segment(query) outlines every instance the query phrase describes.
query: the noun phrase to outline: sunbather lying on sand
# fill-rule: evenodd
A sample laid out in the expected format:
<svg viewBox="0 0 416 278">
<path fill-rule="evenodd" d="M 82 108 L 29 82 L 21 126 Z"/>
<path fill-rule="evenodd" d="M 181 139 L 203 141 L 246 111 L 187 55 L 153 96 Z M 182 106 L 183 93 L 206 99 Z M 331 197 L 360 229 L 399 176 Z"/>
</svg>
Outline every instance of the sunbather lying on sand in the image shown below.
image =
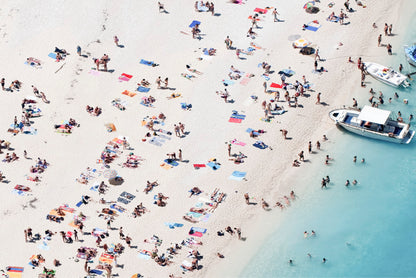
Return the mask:
<svg viewBox="0 0 416 278">
<path fill-rule="evenodd" d="M 30 57 L 28 58 L 27 59 L 27 63 L 31 65 L 33 64 L 37 66 L 40 66 L 41 65 L 41 61 L 35 58 L 31 57 Z"/>
</svg>

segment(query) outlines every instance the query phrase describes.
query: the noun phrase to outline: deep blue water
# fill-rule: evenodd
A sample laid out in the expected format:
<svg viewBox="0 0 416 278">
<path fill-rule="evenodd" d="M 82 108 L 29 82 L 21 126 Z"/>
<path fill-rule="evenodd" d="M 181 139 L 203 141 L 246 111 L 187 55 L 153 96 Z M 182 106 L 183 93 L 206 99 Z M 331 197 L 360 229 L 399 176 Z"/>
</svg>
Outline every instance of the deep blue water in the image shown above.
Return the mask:
<svg viewBox="0 0 416 278">
<path fill-rule="evenodd" d="M 285 211 L 273 235 L 266 240 L 247 266 L 240 273 L 240 277 L 416 277 L 416 139 L 410 145 L 403 145 L 374 140 L 354 135 L 342 130 L 335 130 L 330 135 L 336 143 L 323 144 L 325 152 L 334 158 L 329 167 L 318 161 L 313 167 L 310 175 L 303 177 L 298 181 L 308 185 L 307 189 L 291 207 Z M 377 91 L 383 91 L 386 103 L 382 108 L 396 112 L 400 110 L 406 122 L 410 114 L 416 115 L 416 81 L 411 82 L 414 88 L 405 90 L 388 87 L 376 81 L 372 81 L 373 88 Z M 398 54 L 390 64 L 396 68 L 402 62 L 405 70 L 415 72 L 416 68 L 407 65 L 402 50 L 397 50 Z M 403 36 L 403 41 L 410 44 L 416 42 L 416 28 L 409 28 L 409 33 Z M 321 190 L 320 185 L 321 178 L 330 175 L 331 183 L 327 190 Z M 303 231 L 316 231 L 316 236 L 304 238 Z M 359 181 L 357 185 L 345 187 L 346 179 Z M 368 94 L 360 97 L 359 104 L 367 103 Z M 397 91 L 400 99 L 394 99 L 393 93 Z M 403 103 L 403 98 L 409 99 L 408 106 Z M 358 159 L 357 163 L 352 162 L 354 154 Z M 416 18 L 408 25 L 415 26 Z M 393 98 L 392 104 L 387 101 L 389 97 Z M 328 260 L 325 264 L 321 262 L 324 257 Z M 416 119 L 411 129 L 416 129 Z M 366 163 L 359 163 L 364 156 Z M 313 160 L 324 160 L 322 156 Z M 293 259 L 293 265 L 289 264 L 289 259 Z M 311 258 L 306 254 L 311 253 Z"/>
</svg>

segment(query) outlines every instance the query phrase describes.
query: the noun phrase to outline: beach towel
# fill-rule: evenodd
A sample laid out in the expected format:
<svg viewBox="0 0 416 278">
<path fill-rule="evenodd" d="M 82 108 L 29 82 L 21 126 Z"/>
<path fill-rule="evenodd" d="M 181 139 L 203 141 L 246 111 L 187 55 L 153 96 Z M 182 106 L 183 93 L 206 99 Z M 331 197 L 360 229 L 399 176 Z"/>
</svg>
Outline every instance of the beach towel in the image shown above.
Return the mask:
<svg viewBox="0 0 416 278">
<path fill-rule="evenodd" d="M 271 83 L 270 87 L 275 88 L 281 88 L 284 86 L 276 83 Z"/>
<path fill-rule="evenodd" d="M 240 181 L 244 179 L 246 175 L 246 172 L 234 171 L 229 178 L 229 179 L 234 180 Z"/>
<path fill-rule="evenodd" d="M 206 222 L 210 219 L 208 218 L 212 215 L 209 213 L 207 213 L 207 215 L 206 213 L 200 221 L 205 222 Z"/>
<path fill-rule="evenodd" d="M 135 199 L 136 196 L 132 194 L 125 191 L 123 191 L 120 195 L 120 196 L 125 198 L 129 200 L 131 200 Z"/>
<path fill-rule="evenodd" d="M 273 115 L 281 115 L 285 113 L 287 111 L 285 110 L 281 109 L 283 110 L 271 111 L 272 116 Z"/>
<path fill-rule="evenodd" d="M 169 164 L 165 163 L 162 163 L 160 166 L 165 169 L 168 170 L 172 168 L 173 168 L 173 166 Z"/>
<path fill-rule="evenodd" d="M 206 234 L 207 229 L 203 228 L 195 227 L 191 227 L 190 231 L 199 232 L 204 234 L 205 232 Z"/>
<path fill-rule="evenodd" d="M 103 274 L 103 271 L 98 269 L 92 269 L 94 270 L 90 270 L 91 275 L 92 274 L 96 274 L 99 275 Z"/>
<path fill-rule="evenodd" d="M 231 118 L 240 119 L 244 120 L 246 116 L 247 115 L 239 114 L 238 113 L 236 110 L 233 110 L 232 113 Z"/>
<path fill-rule="evenodd" d="M 248 19 L 253 20 L 253 16 L 250 15 L 248 18 Z M 260 21 L 260 19 L 258 18 L 254 19 L 257 21 Z"/>
<path fill-rule="evenodd" d="M 262 14 L 266 14 L 268 10 L 267 9 L 255 8 L 254 11 L 255 12 Z"/>
<path fill-rule="evenodd" d="M 121 93 L 124 95 L 126 95 L 130 97 L 133 97 L 138 94 L 131 92 L 127 90 L 126 90 Z"/>
<path fill-rule="evenodd" d="M 246 77 L 243 78 L 240 82 L 240 84 L 245 86 L 246 85 L 247 85 L 250 80 L 251 79 L 247 76 L 250 74 L 247 74 Z"/>
<path fill-rule="evenodd" d="M 243 119 L 230 117 L 229 122 L 234 123 L 240 123 L 243 121 L 241 120 Z"/>
<path fill-rule="evenodd" d="M 192 28 L 197 25 L 200 25 L 202 23 L 200 21 L 194 20 L 193 20 L 191 24 L 190 23 L 189 27 Z"/>
<path fill-rule="evenodd" d="M 174 167 L 179 165 L 179 163 L 172 159 L 165 159 L 164 162 L 170 165 L 174 166 Z"/>
<path fill-rule="evenodd" d="M 170 228 L 170 229 L 174 229 L 176 227 L 182 227 L 183 225 L 184 224 L 177 223 L 173 223 L 165 222 L 164 224 Z"/>
<path fill-rule="evenodd" d="M 289 69 L 284 69 L 280 71 L 277 73 L 281 75 L 282 74 L 286 76 L 286 77 L 290 77 L 294 75 L 295 73 L 293 70 Z"/>
<path fill-rule="evenodd" d="M 310 22 L 304 26 L 304 29 L 316 32 L 321 26 L 318 22 L 318 21 L 315 20 Z"/>
<path fill-rule="evenodd" d="M 126 210 L 126 209 L 120 206 L 115 204 L 111 204 L 110 207 L 111 208 L 116 210 L 121 213 L 125 212 Z"/>
<path fill-rule="evenodd" d="M 216 170 L 220 168 L 220 164 L 216 163 L 211 161 L 212 162 L 207 163 L 206 165 L 210 167 L 214 170 Z"/>
<path fill-rule="evenodd" d="M 134 76 L 124 73 L 123 72 L 119 78 L 118 78 L 120 82 L 123 81 L 128 81 Z"/>
<path fill-rule="evenodd" d="M 333 22 L 337 23 L 339 21 L 339 17 L 338 16 L 334 16 L 333 19 L 329 19 L 329 18 L 328 16 L 327 21 Z"/>
<path fill-rule="evenodd" d="M 223 84 L 226 86 L 235 84 L 235 82 L 231 80 L 222 80 Z"/>
<path fill-rule="evenodd" d="M 243 146 L 247 145 L 246 144 L 246 143 L 239 141 L 235 139 L 234 138 L 231 142 L 231 144 Z"/>
<path fill-rule="evenodd" d="M 90 70 L 88 73 L 95 76 L 99 75 L 101 73 L 97 70 Z"/>
<path fill-rule="evenodd" d="M 104 253 L 100 256 L 99 261 L 101 262 L 109 264 L 112 264 L 114 260 L 114 256 L 106 253 Z"/>
<path fill-rule="evenodd" d="M 138 255 L 137 256 L 142 259 L 148 260 L 152 257 L 151 256 L 145 253 L 138 253 Z"/>
<path fill-rule="evenodd" d="M 196 169 L 203 168 L 207 166 L 204 164 L 193 164 L 193 167 Z"/>
<path fill-rule="evenodd" d="M 154 62 L 145 60 L 143 59 L 141 59 L 140 64 L 143 64 L 148 66 L 152 66 L 156 65 Z"/>
<path fill-rule="evenodd" d="M 149 92 L 150 90 L 151 89 L 146 87 L 140 86 L 137 88 L 137 91 L 142 92 Z"/>
<path fill-rule="evenodd" d="M 124 198 L 120 197 L 118 197 L 117 202 L 119 202 L 127 205 L 128 203 L 129 205 L 130 201 Z"/>
<path fill-rule="evenodd" d="M 253 130 L 254 129 L 248 128 L 246 131 L 246 132 L 251 133 L 253 131 L 254 131 L 253 134 L 257 136 L 258 136 L 261 134 L 259 133 L 258 132 Z"/>
<path fill-rule="evenodd" d="M 50 53 L 49 52 L 48 57 L 52 58 L 56 60 L 57 56 L 57 54 L 55 53 Z"/>
<path fill-rule="evenodd" d="M 156 146 L 160 146 L 158 147 L 162 146 L 163 141 L 162 143 L 159 139 L 160 138 L 154 137 L 150 140 L 149 139 L 149 143 L 154 145 Z"/>
<path fill-rule="evenodd" d="M 268 145 L 265 144 L 261 141 L 257 141 L 252 145 L 255 147 L 260 149 L 264 149 L 268 148 Z"/>
<path fill-rule="evenodd" d="M 6 267 L 7 274 L 9 278 L 21 278 L 23 273 L 24 269 L 23 267 L 9 266 Z"/>
</svg>

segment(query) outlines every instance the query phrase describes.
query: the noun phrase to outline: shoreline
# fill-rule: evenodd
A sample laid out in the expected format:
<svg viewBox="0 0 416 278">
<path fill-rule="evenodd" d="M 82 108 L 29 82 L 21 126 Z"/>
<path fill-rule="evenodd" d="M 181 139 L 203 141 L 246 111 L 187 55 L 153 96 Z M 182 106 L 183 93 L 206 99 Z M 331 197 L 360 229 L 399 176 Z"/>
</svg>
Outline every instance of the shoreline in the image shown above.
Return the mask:
<svg viewBox="0 0 416 278">
<path fill-rule="evenodd" d="M 234 254 L 228 263 L 221 262 L 213 271 L 208 272 L 208 276 L 216 277 L 220 275 L 225 275 L 225 277 L 244 277 L 244 268 L 253 257 L 261 254 L 260 250 L 267 240 L 278 233 L 279 229 L 284 229 L 281 225 L 281 218 L 280 211 L 270 213 L 271 215 L 266 214 L 262 215 L 247 227 L 246 234 L 248 238 L 254 238 L 254 241 L 244 243 L 244 245 L 237 246 L 238 243 L 230 243 L 233 247 L 228 246 L 230 253 L 232 249 Z M 310 184 L 307 184 L 305 176 L 312 178 L 317 169 L 324 169 L 325 165 L 320 166 L 316 164 L 324 160 L 324 151 L 317 155 L 318 157 L 313 156 L 313 163 L 302 169 L 302 178 L 299 178 L 306 183 L 298 182 L 296 175 L 296 171 L 301 169 L 293 169 L 281 180 L 285 180 L 286 184 L 293 184 L 297 186 L 288 186 L 287 189 L 291 188 L 298 192 L 305 193 L 309 191 Z M 402 42 L 405 38 L 403 31 L 410 21 L 412 12 L 405 8 L 411 4 L 405 1 L 401 1 L 402 6 L 395 11 L 391 11 L 391 19 L 387 19 L 386 22 L 392 22 L 388 20 L 395 20 L 393 26 L 399 27 L 394 30 L 401 30 L 399 35 L 389 39 L 396 48 L 395 54 L 400 56 L 402 51 L 398 46 L 397 42 Z M 359 88 L 354 91 L 367 92 L 371 85 L 363 89 L 355 84 L 359 84 L 359 78 L 358 69 L 355 77 L 351 76 L 351 72 L 355 72 L 356 68 L 352 69 L 348 65 L 340 67 L 343 73 L 348 72 L 350 77 L 348 80 L 343 79 L 333 82 L 333 84 L 341 83 L 346 84 L 351 84 L 349 88 Z M 322 144 L 322 150 L 327 144 L 331 145 L 327 147 L 334 149 L 334 144 L 337 145 L 337 139 L 340 139 L 342 135 L 337 131 L 335 125 L 315 132 L 313 137 L 319 138 L 319 134 L 334 134 L 328 136 L 330 141 Z M 350 98 L 355 97 L 362 105 L 367 99 L 367 95 L 362 94 L 358 95 L 355 93 L 348 93 L 344 98 Z M 373 52 L 373 48 L 364 50 L 364 55 L 351 56 L 356 63 L 356 57 L 361 56 L 365 62 L 365 57 L 371 57 Z M 380 55 L 374 60 L 378 62 L 386 62 L 386 65 L 391 65 L 387 62 L 393 58 L 389 56 Z M 361 41 L 362 45 L 356 46 L 351 52 L 361 49 L 365 49 L 368 44 L 363 40 L 354 38 L 354 41 Z M 370 30 L 366 33 L 360 33 L 360 38 L 374 37 L 374 30 Z M 394 15 L 399 14 L 407 10 L 407 17 L 402 18 L 398 21 Z M 380 86 L 371 76 L 366 76 L 366 82 L 369 78 L 371 83 L 375 83 L 375 87 Z M 300 203 L 304 200 L 297 200 L 295 209 L 300 210 Z M 342 99 L 342 95 L 338 94 L 336 99 L 341 107 L 340 99 Z M 278 190 L 274 190 L 271 195 L 282 195 Z M 382 30 L 380 27 L 381 21 L 377 20 L 378 30 Z M 323 122 L 328 115 L 324 114 Z M 334 59 L 329 56 L 327 60 Z M 373 8 L 371 7 L 368 2 L 368 8 Z M 342 91 L 347 91 L 343 87 Z M 345 56 L 345 61 L 348 57 L 349 56 Z M 370 23 L 371 19 L 366 22 Z M 390 91 L 393 89 L 388 87 Z"/>
<path fill-rule="evenodd" d="M 273 206 L 276 196 L 288 195 L 299 171 L 308 173 L 321 161 L 324 151 L 317 155 L 306 155 L 314 164 L 295 169 L 290 165 L 298 152 L 307 146 L 306 134 L 315 141 L 335 128 L 327 117 L 328 108 L 339 103 L 350 103 L 350 90 L 360 83 L 358 71 L 354 65 L 347 65 L 347 59 L 336 55 L 348 54 L 346 41 L 340 50 L 335 50 L 336 43 L 340 40 L 339 28 L 354 28 L 324 21 L 331 9 L 321 4 L 322 10 L 318 15 L 307 15 L 298 4 L 286 3 L 277 6 L 285 22 L 273 23 L 270 13 L 260 17 L 264 29 L 254 30 L 260 34 L 254 42 L 264 47 L 245 60 L 237 60 L 233 51 L 225 50 L 223 39 L 229 34 L 237 47 L 248 47 L 251 40 L 245 37 L 246 26 L 233 26 L 232 17 L 246 18 L 256 6 L 262 7 L 270 4 L 266 1 L 234 6 L 228 3 L 215 3 L 221 16 L 193 12 L 193 3 L 189 0 L 186 8 L 192 11 L 172 21 L 172 17 L 183 12 L 182 2 L 166 3 L 169 14 L 158 14 L 156 3 L 118 5 L 105 3 L 98 7 L 94 2 L 86 3 L 85 9 L 101 10 L 88 17 L 79 12 L 78 17 L 86 16 L 88 29 L 71 16 L 78 11 L 76 7 L 66 5 L 61 17 L 53 17 L 41 27 L 42 17 L 54 11 L 54 7 L 46 7 L 30 22 L 23 18 L 32 11 L 21 3 L 14 3 L 18 8 L 9 10 L 2 18 L 7 17 L 6 40 L 0 47 L 4 50 L 0 57 L 8 64 L 19 63 L 16 67 L 7 70 L 6 80 L 22 79 L 24 83 L 21 92 L 4 94 L 4 102 L 11 107 L 0 122 L 2 127 L 8 126 L 19 109 L 21 98 L 32 94 L 30 85 L 34 84 L 45 92 L 51 104 L 38 103 L 44 114 L 41 118 L 34 120 L 38 135 L 21 135 L 13 137 L 3 129 L 2 138 L 10 141 L 21 159 L 13 164 L 4 164 L 1 170 L 12 183 L 1 188 L 3 205 L 1 219 L 10 229 L 0 232 L 1 238 L 14 238 L 4 245 L 22 251 L 0 256 L 1 265 L 25 265 L 25 276 L 41 271 L 26 267 L 29 257 L 40 252 L 47 258 L 46 267 L 56 269 L 59 278 L 76 269 L 76 275 L 83 275 L 82 263 L 73 261 L 78 246 L 95 246 L 92 236 L 79 236 L 86 241 L 67 246 L 57 235 L 49 242 L 50 250 L 39 250 L 36 244 L 26 244 L 23 240 L 23 230 L 29 226 L 43 235 L 45 229 L 56 231 L 73 229 L 65 223 L 59 224 L 45 221 L 45 216 L 53 208 L 66 203 L 72 206 L 80 200 L 81 195 L 91 195 L 94 202 L 80 210 L 88 217 L 86 231 L 91 231 L 94 227 L 105 228 L 105 221 L 94 216 L 104 207 L 96 202 L 101 196 L 90 191 L 89 187 L 75 182 L 75 178 L 88 167 L 95 167 L 100 171 L 106 170 L 95 163 L 106 143 L 118 135 L 125 135 L 133 148 L 132 152 L 145 158 L 138 170 L 118 167 L 129 151 L 125 150 L 116 164 L 110 164 L 126 182 L 118 187 L 111 187 L 103 198 L 115 201 L 122 191 L 127 191 L 137 195 L 134 205 L 127 205 L 128 215 L 140 201 L 151 211 L 138 218 L 121 214 L 112 225 L 124 229 L 138 249 L 152 249 L 142 241 L 156 234 L 164 241 L 160 253 L 171 244 L 189 237 L 187 232 L 192 225 L 209 229 L 202 239 L 205 244 L 197 249 L 204 257 L 202 270 L 187 273 L 186 276 L 209 276 L 220 260 L 214 254 L 221 251 L 227 258 L 220 264 L 229 265 L 234 259 L 231 253 L 239 253 L 236 241 L 230 243 L 228 236 L 218 238 L 215 232 L 229 225 L 242 228 L 243 237 L 260 239 L 250 221 L 263 213 L 260 205 L 245 207 L 243 195 L 246 191 L 258 201 L 263 197 Z M 261 101 L 271 99 L 261 91 L 261 71 L 256 65 L 263 61 L 270 63 L 275 71 L 291 66 L 297 74 L 288 81 L 300 80 L 304 73 L 314 86 L 310 97 L 298 99 L 303 108 L 288 108 L 289 112 L 276 118 L 270 123 L 262 122 Z M 126 268 L 113 268 L 114 273 L 128 277 L 138 272 L 146 276 L 156 273 L 165 276 L 173 273 L 181 276 L 180 263 L 186 258 L 186 248 L 173 258 L 174 264 L 163 269 L 154 262 L 137 258 L 137 250 L 128 248 L 117 262 Z M 164 128 L 172 130 L 174 123 L 183 122 L 190 134 L 180 139 L 174 137 L 158 148 L 140 140 L 147 131 L 139 122 L 145 117 L 162 112 L 168 116 Z M 188 189 L 198 185 L 203 191 L 202 197 L 208 197 L 216 187 L 227 194 L 226 199 L 210 217 L 209 222 L 194 224 L 183 221 L 182 216 L 199 198 L 188 198 Z M 38 185 L 30 184 L 34 195 L 25 197 L 10 195 L 11 185 L 28 183 L 25 176 L 34 161 L 22 159 L 23 148 L 35 160 L 38 155 L 51 163 Z M 304 35 L 320 47 L 320 54 L 328 61 L 319 63 L 330 71 L 321 75 L 312 75 L 313 57 L 302 57 L 286 38 L 294 33 Z M 236 104 L 225 103 L 214 92 L 224 88 L 220 81 L 227 76 L 230 65 L 255 76 L 245 87 L 238 84 L 227 87 Z M 142 93 L 130 99 L 119 94 L 125 89 L 132 91 L 143 77 L 152 83 L 150 94 L 158 99 L 154 109 L 138 105 Z M 249 157 L 242 165 L 232 164 L 228 159 L 225 142 L 234 138 L 247 142 L 245 147 L 233 147 L 233 152 L 241 151 Z M 183 95 L 181 99 L 166 100 L 167 90 L 157 90 L 153 81 L 158 75 L 168 76 L 173 87 Z M 97 76 L 88 73 L 93 64 L 90 58 L 107 53 L 112 57 L 109 66 L 115 73 L 100 72 Z M 159 166 L 167 153 L 183 149 L 184 159 L 190 161 L 166 171 Z M 53 132 L 53 125 L 69 118 L 73 117 L 82 124 L 71 135 L 62 136 Z M 201 29 L 207 34 L 199 42 L 181 33 L 193 19 L 202 21 Z M 274 149 L 259 150 L 249 146 L 255 142 L 245 131 L 249 127 L 268 131 L 259 138 Z M 54 50 L 55 44 L 59 47 L 63 46 L 71 53 L 63 65 L 47 60 L 46 52 Z M 336 91 L 337 84 L 333 80 L 338 62 L 344 70 L 338 84 L 349 76 L 349 88 L 342 88 L 333 100 L 332 91 Z M 179 76 L 187 63 L 205 73 L 190 81 Z M 206 169 L 194 170 L 192 163 L 205 163 L 214 156 L 221 164 L 221 170 Z M 301 30 L 301 25 L 316 17 L 323 24 L 322 29 L 315 33 Z M 40 69 L 33 69 L 22 65 L 26 56 L 42 57 L 45 65 Z M 226 122 L 233 109 L 247 113 L 247 119 L 240 125 Z M 170 196 L 166 208 L 154 206 L 152 196 L 159 192 Z M 210 60 L 197 61 L 204 47 L 217 48 L 217 55 Z M 84 109 L 86 104 L 103 107 L 103 114 L 96 118 L 87 114 Z M 119 111 L 110 105 L 110 100 L 121 97 L 128 102 L 126 111 Z M 147 196 L 142 192 L 147 180 L 157 180 L 161 185 Z M 360 8 L 351 17 L 351 21 L 364 17 L 373 5 L 385 6 L 370 0 L 367 10 Z M 247 172 L 247 181 L 231 181 L 226 178 L 235 170 Z M 91 53 L 88 58 L 78 57 L 74 49 L 77 41 L 82 41 L 83 53 Z M 137 64 L 141 58 L 154 60 L 161 65 L 153 68 Z M 327 102 L 329 107 L 315 106 L 316 92 L 323 92 L 322 101 Z M 123 72 L 131 74 L 135 77 L 129 82 L 118 82 L 117 77 Z M 164 226 L 164 222 L 183 222 L 184 227 L 171 230 Z M 107 133 L 103 124 L 113 121 L 117 128 L 116 133 Z M 252 93 L 259 96 L 258 104 L 243 105 Z M 126 48 L 116 48 L 111 40 L 115 33 Z M 292 140 L 282 140 L 280 128 L 288 128 Z M 120 242 L 117 231 L 110 231 L 109 243 Z M 180 102 L 192 103 L 192 111 L 180 110 Z M 53 257 L 62 261 L 62 267 L 52 267 Z M 53 34 L 53 42 L 41 38 L 48 37 L 47 30 Z M 297 194 L 304 192 L 304 187 L 293 188 Z M 279 82 L 279 76 L 275 73 L 270 81 Z M 155 35 L 152 29 L 155 23 L 160 24 Z M 325 35 L 332 36 L 325 42 L 319 43 Z M 316 120 L 315 125 L 309 125 L 305 120 Z M 132 17 L 131 11 L 138 9 L 140 13 Z M 132 22 L 138 24 L 132 33 Z M 224 30 L 218 31 L 218 25 L 224 26 Z M 146 19 L 149 12 L 155 17 Z M 336 1 L 339 9 L 343 1 Z M 12 37 L 20 29 L 20 36 Z M 278 186 L 270 186 L 278 179 Z M 321 146 L 335 143 L 331 140 Z M 386 54 L 380 50 L 380 57 Z"/>
</svg>

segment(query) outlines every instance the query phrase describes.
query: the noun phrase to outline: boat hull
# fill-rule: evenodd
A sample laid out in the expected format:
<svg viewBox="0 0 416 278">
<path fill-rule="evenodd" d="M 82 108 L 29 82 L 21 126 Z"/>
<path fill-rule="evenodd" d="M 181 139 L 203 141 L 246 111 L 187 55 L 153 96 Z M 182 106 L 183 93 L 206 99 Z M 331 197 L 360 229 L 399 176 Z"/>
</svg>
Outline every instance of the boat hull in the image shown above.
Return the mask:
<svg viewBox="0 0 416 278">
<path fill-rule="evenodd" d="M 349 123 L 345 123 L 344 120 L 347 115 L 351 117 L 357 117 L 361 113 L 355 110 L 349 109 L 338 109 L 330 112 L 329 117 L 339 126 L 350 132 L 354 133 L 361 136 L 373 139 L 386 141 L 395 143 L 406 144 L 410 143 L 413 138 L 416 132 L 410 129 L 404 137 L 394 136 L 393 134 L 376 132 L 363 127 L 361 125 L 357 124 L 354 125 Z M 403 125 L 403 123 L 400 124 Z"/>
</svg>

